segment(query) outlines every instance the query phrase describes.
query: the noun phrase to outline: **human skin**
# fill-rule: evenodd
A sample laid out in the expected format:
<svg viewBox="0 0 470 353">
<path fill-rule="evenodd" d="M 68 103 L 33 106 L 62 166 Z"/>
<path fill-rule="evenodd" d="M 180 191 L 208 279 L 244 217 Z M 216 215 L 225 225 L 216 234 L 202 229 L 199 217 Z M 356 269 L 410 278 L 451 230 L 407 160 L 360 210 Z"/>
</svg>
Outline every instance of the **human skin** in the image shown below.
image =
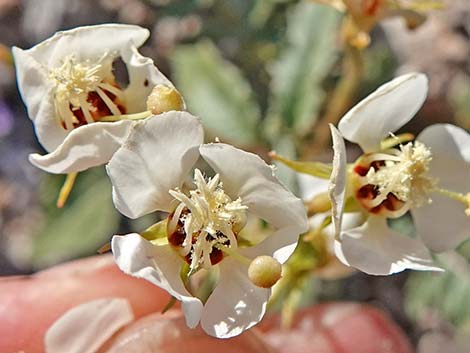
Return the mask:
<svg viewBox="0 0 470 353">
<path fill-rule="evenodd" d="M 71 308 L 94 299 L 112 297 L 127 298 L 137 319 L 113 336 L 102 348 L 99 353 L 118 353 L 131 351 L 135 353 L 173 353 L 182 350 L 189 353 L 225 351 L 223 353 L 311 353 L 407 353 L 411 352 L 409 344 L 397 326 L 380 311 L 365 305 L 342 303 L 324 304 L 299 312 L 295 318 L 293 328 L 283 331 L 279 327 L 279 317 L 275 315 L 264 319 L 258 328 L 252 329 L 235 338 L 224 340 L 209 337 L 199 328 L 191 330 L 186 327 L 183 316 L 178 307 L 163 315 L 159 314 L 168 302 L 170 295 L 145 281 L 125 275 L 115 266 L 111 256 L 106 255 L 76 261 L 58 266 L 31 276 L 7 277 L 0 279 L 0 353 L 44 353 L 44 335 L 50 325 Z"/>
</svg>

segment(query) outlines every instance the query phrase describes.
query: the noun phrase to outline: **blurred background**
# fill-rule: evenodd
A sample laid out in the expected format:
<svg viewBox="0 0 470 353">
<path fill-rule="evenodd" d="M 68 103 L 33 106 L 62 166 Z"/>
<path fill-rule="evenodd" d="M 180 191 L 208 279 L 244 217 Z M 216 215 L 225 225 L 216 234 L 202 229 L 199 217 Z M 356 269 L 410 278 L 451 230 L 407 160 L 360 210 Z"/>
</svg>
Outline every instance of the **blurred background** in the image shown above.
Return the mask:
<svg viewBox="0 0 470 353">
<path fill-rule="evenodd" d="M 289 158 L 301 160 L 328 160 L 331 156 L 325 121 L 335 121 L 349 108 L 380 85 L 401 73 L 415 71 L 425 72 L 430 80 L 430 93 L 417 118 L 402 130 L 416 133 L 429 124 L 448 121 L 470 130 L 470 2 L 466 0 L 444 0 L 442 8 L 425 11 L 426 22 L 411 31 L 402 17 L 385 18 L 370 30 L 370 46 L 358 50 L 343 42 L 341 33 L 346 16 L 336 9 L 308 1 L 270 0 L 0 0 L 0 275 L 26 274 L 72 259 L 92 255 L 116 233 L 142 230 L 155 221 L 154 215 L 134 221 L 123 218 L 114 210 L 111 199 L 111 188 L 102 167 L 80 174 L 69 200 L 62 210 L 54 205 L 65 176 L 47 174 L 29 164 L 28 153 L 43 151 L 37 140 L 16 87 L 14 66 L 10 53 L 11 46 L 29 48 L 58 31 L 83 25 L 113 22 L 137 24 L 151 30 L 151 36 L 140 52 L 154 59 L 159 69 L 172 80 L 185 98 L 189 111 L 202 117 L 209 135 L 259 154 L 268 160 L 267 153 L 272 149 Z M 342 278 L 321 279 L 310 275 L 298 285 L 304 294 L 298 305 L 333 300 L 346 300 L 368 302 L 386 310 L 405 331 L 422 353 L 449 352 L 470 331 L 470 242 L 460 246 L 458 253 L 440 255 L 439 259 L 448 270 L 444 274 L 404 273 L 387 277 L 374 277 L 359 273 Z M 295 172 L 279 166 L 282 180 L 296 193 L 300 192 Z M 348 92 L 338 98 L 338 86 Z"/>
</svg>

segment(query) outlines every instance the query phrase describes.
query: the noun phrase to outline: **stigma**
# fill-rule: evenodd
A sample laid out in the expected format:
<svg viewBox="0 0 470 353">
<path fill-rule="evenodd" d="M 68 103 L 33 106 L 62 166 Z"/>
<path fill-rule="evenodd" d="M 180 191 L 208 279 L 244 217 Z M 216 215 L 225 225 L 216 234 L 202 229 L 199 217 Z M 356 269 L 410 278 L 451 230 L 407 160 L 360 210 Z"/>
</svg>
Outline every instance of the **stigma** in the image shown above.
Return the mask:
<svg viewBox="0 0 470 353">
<path fill-rule="evenodd" d="M 194 175 L 195 189 L 190 191 L 188 195 L 178 189 L 169 191 L 178 203 L 174 212 L 170 214 L 168 222 L 168 241 L 174 247 L 190 266 L 190 275 L 201 268 L 207 269 L 221 261 L 225 255 L 224 247 L 231 251 L 238 249 L 237 236 L 246 223 L 246 216 L 247 206 L 243 205 L 241 199 L 232 200 L 225 192 L 219 174 L 206 181 L 199 169 L 195 169 Z"/>
<path fill-rule="evenodd" d="M 423 144 L 419 142 L 411 143 L 411 142 L 394 149 L 363 155 L 356 163 L 353 169 L 357 182 L 356 198 L 365 209 L 371 213 L 383 215 L 392 218 L 400 217 L 411 208 L 419 207 L 425 203 L 431 203 L 430 193 L 436 188 L 436 181 L 428 175 L 429 165 L 432 159 L 431 151 Z"/>
<path fill-rule="evenodd" d="M 49 71 L 49 79 L 53 86 L 54 101 L 56 113 L 63 128 L 67 130 L 71 130 L 79 126 L 92 123 L 99 120 L 102 117 L 112 115 L 119 115 L 125 113 L 124 100 L 124 93 L 116 82 L 112 70 L 112 64 L 113 58 L 109 55 L 105 53 L 100 59 L 93 61 L 89 59 L 82 61 L 78 61 L 74 55 L 70 55 L 65 58 L 60 66 Z"/>
</svg>

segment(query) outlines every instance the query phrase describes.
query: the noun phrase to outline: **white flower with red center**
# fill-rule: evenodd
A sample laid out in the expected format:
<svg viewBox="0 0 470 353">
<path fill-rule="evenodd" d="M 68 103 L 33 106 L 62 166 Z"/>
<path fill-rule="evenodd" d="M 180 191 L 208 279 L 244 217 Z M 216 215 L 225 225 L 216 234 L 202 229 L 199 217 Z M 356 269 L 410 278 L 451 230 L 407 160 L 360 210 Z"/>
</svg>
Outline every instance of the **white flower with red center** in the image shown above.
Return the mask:
<svg viewBox="0 0 470 353">
<path fill-rule="evenodd" d="M 81 171 L 107 162 L 115 151 L 126 138 L 133 121 L 126 119 L 126 115 L 146 111 L 146 99 L 155 85 L 173 87 L 170 81 L 164 77 L 156 67 L 151 59 L 141 56 L 136 49 L 150 36 L 147 29 L 131 25 L 108 24 L 82 27 L 58 33 L 28 50 L 13 47 L 19 89 L 27 107 L 29 116 L 33 120 L 38 140 L 47 151 L 47 155 L 32 154 L 29 159 L 35 166 L 52 173 L 69 173 Z M 129 82 L 125 88 L 116 80 L 113 70 L 113 62 L 120 58 L 124 62 Z"/>
<path fill-rule="evenodd" d="M 435 270 L 428 248 L 438 252 L 454 248 L 470 236 L 469 198 L 470 180 L 470 135 L 462 129 L 452 125 L 440 124 L 428 127 L 412 143 L 407 135 L 396 136 L 392 134 L 412 118 L 424 102 L 427 92 L 427 78 L 423 74 L 411 73 L 397 78 L 383 85 L 350 110 L 339 122 L 339 131 L 332 126 L 333 143 L 335 151 L 330 189 L 337 237 L 336 251 L 342 262 L 371 274 L 390 274 L 406 269 Z M 361 227 L 344 231 L 341 226 L 344 205 L 347 200 L 354 201 L 369 218 Z M 402 217 L 407 211 L 411 214 L 418 238 L 406 237 L 388 227 L 387 219 Z M 351 165 L 347 165 L 343 137 L 349 141 L 357 143 L 365 153 Z"/>
<path fill-rule="evenodd" d="M 203 131 L 199 120 L 187 113 L 170 112 L 158 118 L 142 121 L 133 126 L 128 140 L 114 155 L 107 166 L 107 170 L 113 184 L 113 199 L 118 211 L 131 218 L 136 218 L 155 211 L 162 211 L 168 213 L 165 235 L 148 241 L 138 234 L 112 237 L 112 250 L 118 266 L 126 273 L 143 278 L 166 290 L 182 303 L 188 326 L 194 327 L 200 322 L 203 329 L 212 336 L 229 337 L 237 335 L 259 322 L 265 312 L 271 289 L 260 287 L 272 285 L 270 271 L 277 272 L 281 267 L 269 260 L 264 267 L 262 255 L 268 255 L 283 264 L 292 253 L 297 243 L 299 234 L 307 230 L 307 219 L 302 202 L 281 185 L 273 174 L 273 169 L 257 156 L 222 143 L 203 144 Z M 218 274 L 217 284 L 205 302 L 195 296 L 188 284 L 194 274 L 206 271 Z M 255 234 L 245 234 L 243 230 L 248 216 L 265 220 L 274 232 L 262 240 L 255 240 Z M 215 174 L 211 177 L 206 177 L 194 166 L 199 159 L 206 162 Z M 194 185 L 188 187 L 187 180 L 194 175 Z M 255 267 L 250 265 L 256 257 Z M 252 278 L 247 274 L 250 267 Z"/>
</svg>

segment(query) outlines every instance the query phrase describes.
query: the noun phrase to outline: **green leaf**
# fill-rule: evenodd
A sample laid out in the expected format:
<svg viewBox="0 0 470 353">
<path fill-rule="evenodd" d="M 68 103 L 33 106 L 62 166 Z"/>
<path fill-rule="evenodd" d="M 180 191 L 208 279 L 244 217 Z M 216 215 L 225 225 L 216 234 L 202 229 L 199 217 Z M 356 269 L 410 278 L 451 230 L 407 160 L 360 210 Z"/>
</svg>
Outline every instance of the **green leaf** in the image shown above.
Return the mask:
<svg viewBox="0 0 470 353">
<path fill-rule="evenodd" d="M 229 62 L 223 59 L 217 48 L 210 41 L 206 40 L 193 45 L 187 45 L 179 46 L 172 55 L 172 66 L 177 87 L 182 93 L 188 105 L 188 110 L 202 119 L 207 129 L 215 135 L 232 143 L 244 145 L 257 143 L 257 129 L 260 117 L 259 107 L 254 99 L 251 87 L 243 77 L 239 69 Z"/>
<path fill-rule="evenodd" d="M 43 229 L 36 237 L 33 249 L 32 262 L 33 268 L 43 268 L 63 261 L 82 256 L 94 254 L 114 233 L 117 229 L 120 217 L 113 205 L 111 195 L 111 186 L 104 173 L 80 173 L 78 179 L 71 196 L 64 208 L 59 210 L 49 210 L 49 216 Z M 48 189 L 43 192 L 48 203 L 56 200 L 50 199 L 50 195 L 58 192 L 58 188 L 53 190 Z M 48 183 L 52 186 L 56 183 Z"/>
<path fill-rule="evenodd" d="M 449 321 L 458 327 L 465 327 L 470 325 L 470 307 L 469 303 L 470 293 L 470 265 L 467 258 L 455 252 L 450 252 L 438 255 L 440 265 L 446 269 L 446 272 L 440 273 L 412 273 L 407 282 L 405 308 L 410 316 L 417 321 L 422 320 L 427 317 L 429 312 L 438 313 L 445 319 Z"/>
<path fill-rule="evenodd" d="M 272 93 L 270 101 L 271 108 L 268 123 L 274 125 L 273 120 L 283 120 L 283 125 L 294 129 L 297 134 L 305 134 L 315 122 L 324 97 L 324 92 L 321 85 L 335 59 L 336 52 L 335 45 L 336 30 L 340 16 L 336 10 L 325 6 L 300 1 L 288 18 L 287 37 L 287 44 L 278 62 L 274 64 L 271 70 L 272 76 Z"/>
</svg>

